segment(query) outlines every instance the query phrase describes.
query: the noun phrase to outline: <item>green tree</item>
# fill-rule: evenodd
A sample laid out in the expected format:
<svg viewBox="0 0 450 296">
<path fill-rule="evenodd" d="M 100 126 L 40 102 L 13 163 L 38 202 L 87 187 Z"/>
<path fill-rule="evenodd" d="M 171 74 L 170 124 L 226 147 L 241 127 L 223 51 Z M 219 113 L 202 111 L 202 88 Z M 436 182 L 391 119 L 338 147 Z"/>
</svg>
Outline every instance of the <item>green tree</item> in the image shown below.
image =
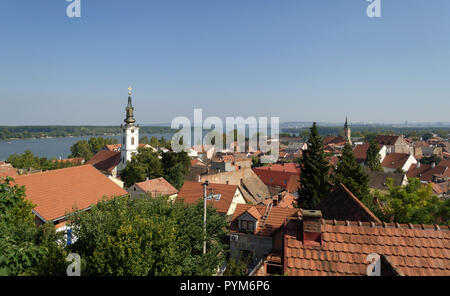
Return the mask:
<svg viewBox="0 0 450 296">
<path fill-rule="evenodd" d="M 88 141 L 84 140 L 80 140 L 70 147 L 71 155 L 69 155 L 69 158 L 78 157 L 82 157 L 87 161 L 94 155 L 104 147 L 107 145 L 116 144 L 118 143 L 117 139 L 98 137 L 91 137 Z"/>
<path fill-rule="evenodd" d="M 369 194 L 369 178 L 367 174 L 359 164 L 357 163 L 353 153 L 351 144 L 347 142 L 344 146 L 342 153 L 343 154 L 339 157 L 339 161 L 332 177 L 334 185 L 335 187 L 340 183 L 344 184 L 357 198 L 361 199 Z"/>
<path fill-rule="evenodd" d="M 367 158 L 366 163 L 367 161 L 367 166 L 373 171 L 383 171 L 383 169 L 381 165 L 381 157 L 379 154 L 379 150 L 380 150 L 378 145 L 375 141 L 371 141 L 369 147 L 367 151 Z"/>
<path fill-rule="evenodd" d="M 39 157 L 35 156 L 30 150 L 26 150 L 23 154 L 13 154 L 8 157 L 7 162 L 12 164 L 14 168 L 25 169 L 32 168 L 36 169 L 40 169 L 40 164 Z"/>
<path fill-rule="evenodd" d="M 159 147 L 159 143 L 158 139 L 154 136 L 152 136 L 150 140 L 150 145 L 155 148 L 158 148 Z"/>
<path fill-rule="evenodd" d="M 433 164 L 431 163 L 439 164 L 439 161 L 440 163 L 442 159 L 438 156 L 437 155 L 433 155 L 429 157 L 425 157 L 420 160 L 421 163 L 424 164 Z"/>
<path fill-rule="evenodd" d="M 251 260 L 253 259 L 252 256 L 243 257 L 241 256 L 238 261 L 230 257 L 227 263 L 227 267 L 223 275 L 226 276 L 247 276 L 248 274 L 248 266 Z"/>
<path fill-rule="evenodd" d="M 17 275 L 38 274 L 47 266 L 48 259 L 59 252 L 51 264 L 55 268 L 62 260 L 62 249 L 51 236 L 51 232 L 55 233 L 54 225 L 46 225 L 37 227 L 34 221 L 35 217 L 32 211 L 34 205 L 29 201 L 25 199 L 25 186 L 11 185 L 14 180 L 8 177 L 0 180 L 0 275 Z"/>
<path fill-rule="evenodd" d="M 380 220 L 388 222 L 423 224 L 433 224 L 448 225 L 450 222 L 450 200 L 441 201 L 432 192 L 431 184 L 422 185 L 419 179 L 415 178 L 410 178 L 407 186 L 394 186 L 391 177 L 387 182 L 389 189 L 389 193 L 383 194 L 376 192 L 375 196 L 379 201 L 380 209 L 382 214 L 379 216 Z"/>
<path fill-rule="evenodd" d="M 207 210 L 208 219 L 207 234 L 207 255 L 202 255 L 203 237 L 202 203 L 195 204 L 190 206 L 180 202 L 172 203 L 165 197 L 152 198 L 144 196 L 138 199 L 130 199 L 126 197 L 118 197 L 108 200 L 101 201 L 88 212 L 77 212 L 70 217 L 70 224 L 77 239 L 68 249 L 81 255 L 82 261 L 82 275 L 89 275 L 201 275 L 213 275 L 217 267 L 223 264 L 227 250 L 225 245 L 221 243 L 221 239 L 226 235 L 226 219 L 210 206 Z"/>
<path fill-rule="evenodd" d="M 7 162 L 12 164 L 14 168 L 23 169 L 31 169 L 42 170 L 44 171 L 70 167 L 80 165 L 82 164 L 80 163 L 64 162 L 56 160 L 56 158 L 50 159 L 50 160 L 44 157 L 40 158 L 34 155 L 30 150 L 26 150 L 23 154 L 13 154 L 8 157 Z"/>
<path fill-rule="evenodd" d="M 143 136 L 145 137 L 142 137 L 139 141 L 140 144 L 149 144 L 149 140 L 147 136 Z"/>
<path fill-rule="evenodd" d="M 162 154 L 162 159 L 161 159 L 163 170 L 163 177 L 176 188 L 180 189 L 184 182 L 184 177 L 189 174 L 191 165 L 190 158 L 186 152 L 181 152 L 177 153 L 170 151 Z"/>
<path fill-rule="evenodd" d="M 174 166 L 167 168 L 164 169 L 164 179 L 168 181 L 168 182 L 178 190 L 183 186 L 184 182 L 185 173 L 183 172 L 184 168 L 182 163 L 176 163 Z"/>
<path fill-rule="evenodd" d="M 77 157 L 81 157 L 85 159 L 86 161 L 90 159 L 94 154 L 91 150 L 91 148 L 87 140 L 81 140 L 72 145 L 70 149 L 71 151 L 71 155 L 69 155 L 69 158 Z"/>
<path fill-rule="evenodd" d="M 324 197 L 330 192 L 329 176 L 328 178 L 329 170 L 329 164 L 325 157 L 322 138 L 318 133 L 316 123 L 314 122 L 310 130 L 309 138 L 307 142 L 308 148 L 307 150 L 303 151 L 303 155 L 300 161 L 300 186 L 298 192 L 298 201 L 296 206 L 306 209 L 314 209 L 323 197 Z"/>
<path fill-rule="evenodd" d="M 258 157 L 252 157 L 252 167 L 260 167 L 262 166 L 261 159 Z"/>
<path fill-rule="evenodd" d="M 121 172 L 122 181 L 124 181 L 126 187 L 130 187 L 137 182 L 141 182 L 146 180 L 146 178 L 152 179 L 162 177 L 164 172 L 161 161 L 158 157 L 159 155 L 158 153 L 154 152 L 149 148 L 138 148 L 138 154 L 132 156 L 131 161 L 127 161 L 127 165 L 125 169 Z"/>
</svg>

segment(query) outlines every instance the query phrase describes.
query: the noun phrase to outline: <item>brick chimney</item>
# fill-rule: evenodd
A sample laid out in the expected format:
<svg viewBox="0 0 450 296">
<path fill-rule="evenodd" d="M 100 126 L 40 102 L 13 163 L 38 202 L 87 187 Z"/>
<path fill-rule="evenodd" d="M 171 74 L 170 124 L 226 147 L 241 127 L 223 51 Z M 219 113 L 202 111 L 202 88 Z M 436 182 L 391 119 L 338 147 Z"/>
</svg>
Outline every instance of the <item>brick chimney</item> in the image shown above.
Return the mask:
<svg viewBox="0 0 450 296">
<path fill-rule="evenodd" d="M 302 210 L 302 221 L 303 219 L 302 228 L 302 234 L 303 244 L 306 246 L 321 246 L 321 221 L 322 215 L 321 211 L 317 210 Z"/>
</svg>

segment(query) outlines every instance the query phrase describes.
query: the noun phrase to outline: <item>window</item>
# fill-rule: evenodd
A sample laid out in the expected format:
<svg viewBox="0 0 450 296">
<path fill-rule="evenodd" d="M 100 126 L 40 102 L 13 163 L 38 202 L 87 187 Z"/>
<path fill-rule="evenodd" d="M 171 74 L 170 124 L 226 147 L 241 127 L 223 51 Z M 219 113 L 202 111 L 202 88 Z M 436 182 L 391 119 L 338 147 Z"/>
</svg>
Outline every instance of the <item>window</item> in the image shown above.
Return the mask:
<svg viewBox="0 0 450 296">
<path fill-rule="evenodd" d="M 240 220 L 241 222 L 240 229 L 241 231 L 253 233 L 255 230 L 255 223 L 254 221 Z"/>
<path fill-rule="evenodd" d="M 125 145 L 125 135 L 123 138 L 123 145 Z"/>
<path fill-rule="evenodd" d="M 131 140 L 131 145 L 135 145 L 134 144 L 135 140 L 134 142 L 134 137 L 132 137 Z"/>
</svg>

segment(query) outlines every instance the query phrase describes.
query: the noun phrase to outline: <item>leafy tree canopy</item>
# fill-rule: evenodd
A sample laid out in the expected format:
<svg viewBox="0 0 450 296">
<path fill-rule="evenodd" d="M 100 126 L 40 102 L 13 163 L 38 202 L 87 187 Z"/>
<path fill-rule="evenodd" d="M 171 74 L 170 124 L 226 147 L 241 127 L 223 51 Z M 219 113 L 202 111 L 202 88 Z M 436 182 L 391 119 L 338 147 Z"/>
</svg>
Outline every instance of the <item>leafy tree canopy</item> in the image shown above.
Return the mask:
<svg viewBox="0 0 450 296">
<path fill-rule="evenodd" d="M 448 225 L 450 222 L 450 200 L 443 201 L 434 196 L 430 184 L 425 185 L 420 183 L 420 180 L 416 178 L 410 178 L 407 186 L 393 186 L 393 180 L 389 178 L 387 184 L 389 188 L 389 193 L 383 194 L 379 192 L 375 192 L 375 196 L 378 201 L 381 212 L 379 215 L 380 220 L 390 222 L 424 224 L 441 224 Z"/>
<path fill-rule="evenodd" d="M 424 157 L 419 161 L 423 164 L 430 164 L 435 163 L 436 165 L 440 163 L 442 159 L 438 156 L 437 155 L 433 155 L 429 157 Z"/>
<path fill-rule="evenodd" d="M 70 251 L 78 253 L 82 260 L 82 275 L 89 275 L 213 275 L 217 267 L 223 264 L 227 253 L 226 245 L 222 244 L 222 239 L 226 234 L 226 219 L 210 206 L 207 209 L 207 254 L 203 256 L 203 202 L 193 205 L 187 205 L 181 202 L 170 203 L 166 197 L 153 198 L 146 196 L 136 199 L 130 199 L 126 197 L 118 197 L 100 202 L 88 212 L 77 212 L 69 220 L 77 240 L 69 247 Z"/>
<path fill-rule="evenodd" d="M 112 144 L 116 144 L 118 143 L 117 139 L 98 137 L 91 137 L 88 141 L 84 140 L 80 140 L 70 147 L 71 155 L 69 155 L 69 158 L 74 157 L 83 157 L 86 161 L 88 160 L 105 146 Z"/>
<path fill-rule="evenodd" d="M 56 244 L 56 239 L 57 235 L 52 224 L 37 227 L 34 221 L 35 217 L 32 211 L 34 205 L 25 199 L 25 187 L 12 184 L 13 178 L 0 179 L 0 275 L 27 275 L 52 274 L 44 270 L 56 270 L 61 267 L 64 258 L 62 248 Z M 55 256 L 56 260 L 49 260 Z"/>
</svg>

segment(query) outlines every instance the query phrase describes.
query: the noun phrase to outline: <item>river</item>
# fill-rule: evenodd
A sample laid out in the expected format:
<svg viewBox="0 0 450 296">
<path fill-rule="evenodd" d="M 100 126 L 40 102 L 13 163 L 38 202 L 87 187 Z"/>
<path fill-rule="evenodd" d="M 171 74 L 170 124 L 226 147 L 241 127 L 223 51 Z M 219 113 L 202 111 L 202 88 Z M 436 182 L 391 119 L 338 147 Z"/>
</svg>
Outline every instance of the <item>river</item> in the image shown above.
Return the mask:
<svg viewBox="0 0 450 296">
<path fill-rule="evenodd" d="M 5 161 L 11 154 L 18 153 L 22 153 L 28 149 L 35 155 L 41 157 L 54 158 L 52 157 L 60 158 L 58 157 L 65 158 L 71 153 L 70 148 L 75 143 L 80 140 L 89 140 L 90 136 L 83 137 L 75 137 L 53 138 L 26 139 L 8 140 L 0 140 L 0 161 Z M 174 134 L 168 133 L 166 134 L 141 134 L 140 138 L 146 136 L 150 139 L 153 135 L 159 139 L 162 137 L 169 141 Z M 120 144 L 121 136 L 102 136 L 106 138 L 116 138 Z"/>
</svg>

